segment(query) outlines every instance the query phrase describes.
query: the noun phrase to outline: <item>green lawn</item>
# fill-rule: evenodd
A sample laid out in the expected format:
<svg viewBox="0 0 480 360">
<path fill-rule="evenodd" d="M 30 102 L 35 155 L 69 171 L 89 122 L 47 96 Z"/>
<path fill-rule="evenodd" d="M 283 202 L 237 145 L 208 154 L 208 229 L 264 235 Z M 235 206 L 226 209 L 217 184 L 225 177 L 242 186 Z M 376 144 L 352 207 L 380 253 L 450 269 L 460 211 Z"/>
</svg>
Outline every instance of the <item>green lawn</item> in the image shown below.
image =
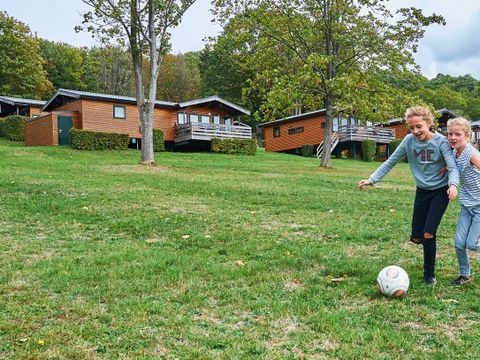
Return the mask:
<svg viewBox="0 0 480 360">
<path fill-rule="evenodd" d="M 446 211 L 439 235 L 437 287 L 422 285 L 422 249 L 408 241 L 414 188 L 407 164 L 401 164 L 376 188 L 358 192 L 357 181 L 368 176 L 379 164 L 348 160 L 333 160 L 333 169 L 319 169 L 318 160 L 260 151 L 253 157 L 198 153 L 157 153 L 157 166 L 145 168 L 138 165 L 139 152 L 84 152 L 58 147 L 29 147 L 0 140 L 0 359 L 330 359 L 423 359 L 479 359 L 480 282 L 473 282 L 460 289 L 448 287 L 449 280 L 458 274 L 452 242 L 458 208 L 457 202 Z M 401 265 L 410 275 L 410 291 L 400 300 L 384 298 L 376 289 L 377 271 L 389 264 Z M 478 259 L 472 261 L 475 273 L 479 268 Z"/>
</svg>

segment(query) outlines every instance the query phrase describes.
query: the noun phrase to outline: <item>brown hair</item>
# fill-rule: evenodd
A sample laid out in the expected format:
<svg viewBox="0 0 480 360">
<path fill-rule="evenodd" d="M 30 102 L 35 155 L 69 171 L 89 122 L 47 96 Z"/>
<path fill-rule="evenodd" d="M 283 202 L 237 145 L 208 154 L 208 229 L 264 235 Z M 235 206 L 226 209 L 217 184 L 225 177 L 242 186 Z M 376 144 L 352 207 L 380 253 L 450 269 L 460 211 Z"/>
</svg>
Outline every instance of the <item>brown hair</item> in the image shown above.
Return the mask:
<svg viewBox="0 0 480 360">
<path fill-rule="evenodd" d="M 447 129 L 451 126 L 460 126 L 465 133 L 468 138 L 471 138 L 472 134 L 470 123 L 468 120 L 462 117 L 457 117 L 447 121 Z"/>
<path fill-rule="evenodd" d="M 421 116 L 424 121 L 429 122 L 433 125 L 433 121 L 434 117 L 432 113 L 429 108 L 421 106 L 415 106 L 417 107 L 412 107 L 407 109 L 405 113 L 405 119 L 407 120 L 412 117 L 417 116 Z"/>
</svg>

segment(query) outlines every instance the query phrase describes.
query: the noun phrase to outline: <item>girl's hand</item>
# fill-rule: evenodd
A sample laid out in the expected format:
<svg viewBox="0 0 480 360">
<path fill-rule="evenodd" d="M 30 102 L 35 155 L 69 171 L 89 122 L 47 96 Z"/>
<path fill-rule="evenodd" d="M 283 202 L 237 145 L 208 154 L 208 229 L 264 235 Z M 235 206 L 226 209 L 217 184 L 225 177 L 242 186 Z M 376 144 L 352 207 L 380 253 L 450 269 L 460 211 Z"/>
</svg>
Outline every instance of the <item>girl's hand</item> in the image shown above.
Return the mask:
<svg viewBox="0 0 480 360">
<path fill-rule="evenodd" d="M 451 202 L 457 197 L 458 191 L 456 186 L 455 185 L 451 185 L 447 191 L 448 196 L 449 200 L 449 202 Z"/>
<path fill-rule="evenodd" d="M 444 167 L 441 169 L 440 168 L 439 174 L 442 178 L 443 177 L 448 173 L 448 169 L 446 166 Z"/>
<path fill-rule="evenodd" d="M 367 186 L 371 186 L 372 185 L 369 181 L 364 179 L 365 180 L 360 180 L 358 184 L 359 189 L 362 190 Z"/>
</svg>

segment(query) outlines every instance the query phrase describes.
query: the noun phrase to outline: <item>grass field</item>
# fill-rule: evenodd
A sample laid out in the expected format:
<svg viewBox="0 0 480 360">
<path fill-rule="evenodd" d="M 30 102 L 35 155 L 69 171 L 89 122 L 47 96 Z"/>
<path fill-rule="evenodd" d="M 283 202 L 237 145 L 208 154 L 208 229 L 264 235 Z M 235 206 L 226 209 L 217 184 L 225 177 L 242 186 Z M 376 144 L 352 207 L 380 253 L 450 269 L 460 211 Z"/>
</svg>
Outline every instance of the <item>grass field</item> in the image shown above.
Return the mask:
<svg viewBox="0 0 480 360">
<path fill-rule="evenodd" d="M 414 188 L 407 164 L 400 164 L 377 188 L 357 191 L 357 181 L 368 176 L 379 164 L 348 160 L 333 160 L 333 169 L 319 169 L 318 160 L 260 151 L 253 157 L 198 153 L 157 153 L 157 167 L 139 167 L 139 152 L 82 152 L 60 147 L 32 148 L 0 139 L 0 359 L 369 359 L 478 359 L 480 355 L 480 281 L 458 289 L 447 284 L 458 273 L 452 242 L 458 208 L 457 202 L 448 208 L 439 232 L 437 268 L 438 284 L 434 287 L 422 285 L 422 249 L 408 242 Z M 410 289 L 404 298 L 395 300 L 380 295 L 375 286 L 377 271 L 389 264 L 401 265 L 410 275 Z M 472 261 L 474 273 L 479 269 L 478 258 Z"/>
</svg>

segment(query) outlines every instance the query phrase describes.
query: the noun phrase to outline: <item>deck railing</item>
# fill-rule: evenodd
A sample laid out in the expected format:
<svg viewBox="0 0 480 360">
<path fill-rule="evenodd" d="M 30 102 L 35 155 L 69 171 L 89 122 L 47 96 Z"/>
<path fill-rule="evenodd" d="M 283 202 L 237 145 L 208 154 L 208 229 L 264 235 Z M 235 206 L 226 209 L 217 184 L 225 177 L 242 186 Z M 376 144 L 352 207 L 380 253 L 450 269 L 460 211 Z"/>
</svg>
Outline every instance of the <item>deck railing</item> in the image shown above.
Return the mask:
<svg viewBox="0 0 480 360">
<path fill-rule="evenodd" d="M 395 129 L 391 128 L 387 128 L 378 126 L 370 127 L 372 126 L 348 125 L 340 126 L 337 132 L 340 142 L 351 141 L 355 141 L 372 140 L 378 143 L 389 143 L 395 139 Z"/>
<path fill-rule="evenodd" d="M 175 132 L 175 142 L 178 142 L 192 140 L 205 140 L 209 141 L 213 138 L 229 138 L 252 139 L 252 128 L 246 125 L 230 125 L 216 124 L 194 123 L 188 123 L 186 124 L 177 125 Z"/>
</svg>

